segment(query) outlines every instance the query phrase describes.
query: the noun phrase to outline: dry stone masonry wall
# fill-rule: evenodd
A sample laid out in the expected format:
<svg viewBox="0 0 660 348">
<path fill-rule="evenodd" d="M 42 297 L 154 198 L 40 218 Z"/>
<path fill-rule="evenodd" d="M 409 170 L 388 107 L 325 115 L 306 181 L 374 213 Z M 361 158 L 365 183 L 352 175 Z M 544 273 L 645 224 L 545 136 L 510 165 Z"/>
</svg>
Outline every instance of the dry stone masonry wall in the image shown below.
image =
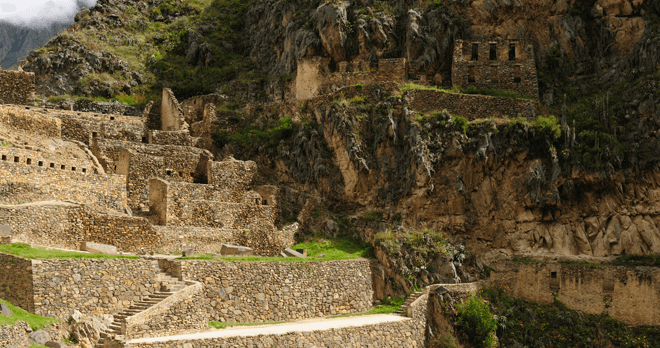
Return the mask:
<svg viewBox="0 0 660 348">
<path fill-rule="evenodd" d="M 0 253 L 0 298 L 13 304 L 30 312 L 34 312 L 35 307 L 34 304 L 33 276 L 32 261 L 11 255 Z"/>
<path fill-rule="evenodd" d="M 65 319 L 69 312 L 76 309 L 84 313 L 97 314 L 113 314 L 147 297 L 158 289 L 159 284 L 156 280 L 156 276 L 159 270 L 157 261 L 124 259 L 54 259 L 50 260 L 33 260 L 32 265 L 35 313 L 44 316 L 56 317 Z"/>
<path fill-rule="evenodd" d="M 479 41 L 469 42 L 461 40 L 456 40 L 452 67 L 452 84 L 465 89 L 469 87 L 484 88 L 493 88 L 516 92 L 520 95 L 538 100 L 539 96 L 538 80 L 535 65 L 533 45 L 525 40 L 508 40 L 499 39 L 491 41 Z"/>
<path fill-rule="evenodd" d="M 469 120 L 473 120 L 481 118 L 495 117 L 499 118 L 520 116 L 529 119 L 535 119 L 535 105 L 533 101 L 524 99 L 492 97 L 488 96 L 441 92 L 443 91 L 418 89 L 416 90 L 411 90 L 407 93 L 411 98 L 411 106 L 413 110 L 425 113 L 446 109 L 450 114 L 462 116 Z"/>
<path fill-rule="evenodd" d="M 343 314 L 364 312 L 370 309 L 372 300 L 371 260 L 356 260 L 313 262 L 231 262 L 197 261 L 190 260 L 181 262 L 181 271 L 184 279 L 194 280 L 205 284 L 205 294 L 198 304 L 208 311 L 210 319 L 214 320 L 234 322 L 251 322 L 293 320 Z"/>
<path fill-rule="evenodd" d="M 4 105 L 0 105 L 0 124 L 19 130 L 28 132 L 34 135 L 39 135 L 56 138 L 61 138 L 61 122 L 59 119 L 43 114 L 41 114 L 33 110 L 35 108 L 25 107 L 20 107 Z"/>
<path fill-rule="evenodd" d="M 35 91 L 35 74 L 31 72 L 0 70 L 0 104 L 30 105 L 34 105 Z"/>
<path fill-rule="evenodd" d="M 529 264 L 503 260 L 490 264 L 496 270 L 491 274 L 490 285 L 507 286 L 509 295 L 525 300 L 546 304 L 552 303 L 555 297 L 568 307 L 589 314 L 607 313 L 613 318 L 634 325 L 660 325 L 660 269 L 651 267 L 627 267 L 608 265 L 600 265 L 594 268 L 587 265 L 555 263 L 535 263 Z"/>
</svg>

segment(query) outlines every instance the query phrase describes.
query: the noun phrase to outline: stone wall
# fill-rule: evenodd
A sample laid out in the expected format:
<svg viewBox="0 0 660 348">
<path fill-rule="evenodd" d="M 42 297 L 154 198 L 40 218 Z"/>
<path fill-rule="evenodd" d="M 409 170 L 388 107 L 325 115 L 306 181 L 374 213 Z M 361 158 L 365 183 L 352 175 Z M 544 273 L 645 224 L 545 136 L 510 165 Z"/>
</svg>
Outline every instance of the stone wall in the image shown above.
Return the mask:
<svg viewBox="0 0 660 348">
<path fill-rule="evenodd" d="M 29 105 L 33 105 L 35 96 L 35 74 L 31 72 L 0 70 L 0 104 Z"/>
<path fill-rule="evenodd" d="M 0 105 L 0 124 L 23 131 L 27 132 L 34 136 L 44 136 L 56 138 L 61 138 L 61 121 L 58 119 L 39 112 L 29 107 L 20 107 L 5 105 Z"/>
<path fill-rule="evenodd" d="M 160 238 L 160 244 L 155 251 L 168 252 L 179 252 L 190 247 L 198 253 L 212 253 L 219 254 L 221 250 L 222 244 L 234 244 L 234 229 L 224 229 L 205 227 L 175 226 L 153 226 Z"/>
<path fill-rule="evenodd" d="M 184 122 L 183 117 L 183 112 L 180 105 L 171 90 L 167 88 L 163 88 L 162 94 L 161 109 L 160 108 L 161 114 L 160 116 L 161 120 L 161 126 L 160 130 L 167 131 L 177 131 L 181 130 Z"/>
<path fill-rule="evenodd" d="M 193 141 L 188 130 L 174 131 L 159 131 L 155 130 L 149 132 L 148 137 L 148 144 L 168 145 L 193 146 Z"/>
<path fill-rule="evenodd" d="M 137 108 L 130 106 L 125 105 L 117 102 L 105 102 L 95 101 L 83 99 L 80 99 L 75 102 L 74 107 L 74 111 L 102 114 L 124 115 L 127 116 L 141 116 L 141 111 Z"/>
<path fill-rule="evenodd" d="M 33 272 L 31 260 L 21 258 L 11 255 L 0 253 L 0 298 L 13 304 L 30 312 L 34 312 L 34 294 L 32 276 Z"/>
<path fill-rule="evenodd" d="M 198 96 L 187 99 L 181 102 L 181 107 L 183 111 L 185 116 L 185 120 L 188 124 L 192 125 L 197 122 L 202 121 L 204 116 L 204 111 L 207 105 L 210 104 L 215 106 L 218 103 L 227 99 L 227 97 L 220 94 L 210 94 L 208 95 Z"/>
<path fill-rule="evenodd" d="M 434 90 L 429 90 L 417 89 L 408 91 L 408 95 L 411 99 L 411 108 L 416 111 L 426 113 L 434 111 L 441 112 L 444 108 L 452 115 L 458 115 L 464 117 L 469 120 L 474 120 L 480 118 L 497 117 L 497 118 L 522 116 L 528 119 L 535 119 L 535 106 L 533 101 L 524 99 L 491 97 L 490 96 L 450 93 Z"/>
<path fill-rule="evenodd" d="M 191 260 L 180 262 L 183 279 L 199 281 L 205 284 L 205 293 L 198 305 L 208 311 L 211 320 L 245 322 L 294 320 L 340 314 L 365 312 L 371 308 L 372 298 L 372 282 L 370 260 L 353 260 L 316 262 L 224 262 Z"/>
<path fill-rule="evenodd" d="M 95 173 L 95 168 L 93 163 L 87 158 L 81 159 L 70 157 L 65 157 L 56 153 L 47 153 L 39 151 L 27 150 L 11 146 L 0 146 L 0 160 L 3 161 L 16 164 L 21 164 L 29 166 L 45 168 L 58 171 L 66 171 L 86 173 Z"/>
<path fill-rule="evenodd" d="M 76 171 L 46 168 L 35 165 L 30 166 L 7 161 L 0 161 L 0 192 L 1 202 L 5 204 L 15 204 L 27 201 L 38 201 L 57 200 L 79 202 L 103 208 L 121 212 L 125 211 L 127 204 L 125 181 L 123 176 L 98 175 Z"/>
<path fill-rule="evenodd" d="M 553 303 L 554 296 L 569 308 L 591 314 L 607 313 L 613 318 L 634 325 L 660 325 L 660 269 L 648 267 L 625 267 L 602 264 L 595 268 L 559 263 L 545 263 L 528 264 L 509 261 L 499 261 L 489 265 L 495 269 L 487 283 L 491 286 L 508 286 L 507 294 L 521 299 L 546 304 Z"/>
<path fill-rule="evenodd" d="M 143 132 L 144 124 L 142 118 L 126 116 L 96 114 L 56 110 L 50 113 L 55 117 L 62 119 L 62 137 L 66 140 L 77 140 L 89 145 L 91 144 L 93 138 L 99 137 L 108 139 L 123 140 L 134 142 L 141 142 L 143 137 Z"/>
<path fill-rule="evenodd" d="M 465 89 L 471 86 L 478 88 L 488 87 L 517 92 L 523 96 L 539 100 L 538 82 L 534 57 L 533 45 L 524 40 L 508 40 L 498 39 L 487 42 L 476 41 L 472 42 L 465 42 L 461 40 L 456 40 L 452 66 L 452 84 Z"/>
<path fill-rule="evenodd" d="M 142 217 L 134 217 L 123 215 L 111 215 L 95 211 L 87 207 L 67 206 L 27 206 L 12 208 L 0 208 L 0 223 L 10 225 L 12 230 L 12 238 L 14 242 L 22 242 L 37 245 L 77 250 L 83 241 L 113 245 L 122 251 L 138 252 L 159 251 L 176 251 L 177 249 L 163 250 L 163 243 L 159 234 L 153 227 L 148 220 Z"/>
<path fill-rule="evenodd" d="M 128 342 L 116 347 L 137 348 L 193 347 L 198 348 L 233 347 L 260 347 L 283 348 L 334 347 L 405 348 L 419 348 L 424 347 L 425 339 L 423 332 L 419 333 L 421 324 L 414 319 L 405 319 L 405 320 L 334 329 L 294 332 L 283 334 L 266 334 L 255 336 L 241 336 L 160 341 L 148 343 L 134 343 Z"/>
<path fill-rule="evenodd" d="M 133 316 L 127 318 L 125 325 L 122 329 L 122 334 L 129 338 L 133 338 L 166 336 L 178 334 L 201 332 L 209 329 L 208 322 L 208 314 L 204 311 L 200 311 L 196 303 L 203 291 L 203 285 L 198 282 L 187 282 L 186 287 L 157 304 Z"/>
<path fill-rule="evenodd" d="M 384 82 L 405 82 L 407 79 L 406 60 L 403 58 L 387 59 L 383 59 L 378 62 L 378 69 L 375 71 L 369 71 L 368 67 L 365 69 L 360 68 L 355 72 L 351 72 L 346 61 L 338 64 L 339 67 L 337 72 L 331 72 L 326 65 L 327 61 L 319 57 L 313 57 L 298 62 L 298 69 L 296 79 L 296 99 L 301 100 L 309 100 L 321 94 L 331 93 L 333 88 L 349 86 L 359 84 L 368 84 Z"/>
<path fill-rule="evenodd" d="M 34 292 L 35 314 L 66 319 L 70 311 L 76 309 L 85 314 L 114 314 L 147 297 L 158 290 L 159 284 L 156 280 L 156 276 L 159 270 L 157 261 L 137 259 L 50 259 L 50 260 L 32 260 Z"/>
</svg>

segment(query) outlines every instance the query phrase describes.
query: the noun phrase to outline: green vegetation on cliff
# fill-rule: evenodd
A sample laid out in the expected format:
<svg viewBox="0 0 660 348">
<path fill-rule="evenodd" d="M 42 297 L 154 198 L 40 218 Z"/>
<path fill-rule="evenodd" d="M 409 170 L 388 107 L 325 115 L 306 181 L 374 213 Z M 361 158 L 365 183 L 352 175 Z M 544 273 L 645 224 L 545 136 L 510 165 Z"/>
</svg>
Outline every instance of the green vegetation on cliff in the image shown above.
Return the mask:
<svg viewBox="0 0 660 348">
<path fill-rule="evenodd" d="M 549 305 L 544 305 L 533 302 L 516 299 L 506 295 L 505 289 L 497 288 L 483 288 L 483 295 L 491 304 L 491 308 L 498 318 L 497 338 L 502 346 L 511 347 L 519 346 L 536 347 L 571 348 L 580 347 L 610 347 L 639 348 L 660 347 L 660 327 L 654 326 L 632 326 L 613 319 L 606 314 L 593 315 L 570 310 L 558 300 Z"/>
</svg>

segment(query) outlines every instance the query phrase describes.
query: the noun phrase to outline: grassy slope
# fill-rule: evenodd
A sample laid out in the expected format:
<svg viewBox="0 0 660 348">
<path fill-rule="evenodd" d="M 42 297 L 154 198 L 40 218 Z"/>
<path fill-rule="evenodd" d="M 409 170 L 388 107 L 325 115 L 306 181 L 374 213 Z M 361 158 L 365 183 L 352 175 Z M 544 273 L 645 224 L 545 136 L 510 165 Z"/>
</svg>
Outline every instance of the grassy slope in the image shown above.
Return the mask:
<svg viewBox="0 0 660 348">
<path fill-rule="evenodd" d="M 79 42 L 92 51 L 106 51 L 113 54 L 126 63 L 131 70 L 139 72 L 145 81 L 142 85 L 135 87 L 129 103 L 144 104 L 146 99 L 159 99 L 160 88 L 163 84 L 170 87 L 180 100 L 196 95 L 215 92 L 215 84 L 231 80 L 240 72 L 252 70 L 252 63 L 236 52 L 241 52 L 242 16 L 250 2 L 235 0 L 192 0 L 178 3 L 173 0 L 166 0 L 157 6 L 151 7 L 147 15 L 142 14 L 135 6 L 130 6 L 119 14 L 125 26 L 117 27 L 110 25 L 100 36 L 98 30 L 79 29 L 62 31 L 62 36 Z M 198 30 L 199 23 L 211 28 L 198 43 L 209 45 L 213 60 L 207 65 L 191 66 L 185 62 L 185 50 L 188 40 L 188 28 Z M 131 76 L 123 76 L 119 71 L 112 74 L 105 73 L 91 74 L 77 82 L 81 88 L 95 81 L 118 81 L 125 84 L 131 80 Z M 176 13 L 185 14 L 169 24 L 152 20 L 159 15 L 165 16 Z M 127 101 L 127 97 L 116 89 L 112 94 L 121 101 Z M 48 51 L 56 51 L 57 47 L 41 47 L 39 52 L 44 54 Z M 223 43 L 232 47 L 232 49 L 223 48 Z"/>
<path fill-rule="evenodd" d="M 89 253 L 75 252 L 71 252 L 56 250 L 48 250 L 44 248 L 32 248 L 30 245 L 21 243 L 14 243 L 11 245 L 0 245 L 0 252 L 17 256 L 29 259 L 115 259 L 119 258 L 132 259 L 139 259 L 139 257 L 134 256 L 112 255 L 93 254 Z"/>
<path fill-rule="evenodd" d="M 254 256 L 224 257 L 207 254 L 191 257 L 185 257 L 179 258 L 176 260 L 206 260 L 225 261 L 268 262 L 280 261 L 287 262 L 297 262 L 345 260 L 360 258 L 369 258 L 373 257 L 372 247 L 370 244 L 343 237 L 333 238 L 327 238 L 315 237 L 313 240 L 297 244 L 291 247 L 291 249 L 307 249 L 309 258 L 301 258 L 289 257 L 285 258 L 279 257 L 262 257 Z M 325 257 L 320 257 L 321 254 L 325 254 Z"/>
<path fill-rule="evenodd" d="M 6 303 L 12 312 L 13 314 L 7 317 L 7 316 L 0 315 L 0 326 L 5 325 L 12 325 L 18 321 L 24 321 L 28 323 L 33 330 L 37 330 L 41 328 L 45 325 L 60 321 L 59 319 L 43 317 L 30 313 L 22 309 L 17 307 L 6 301 L 0 299 L 0 303 Z"/>
</svg>

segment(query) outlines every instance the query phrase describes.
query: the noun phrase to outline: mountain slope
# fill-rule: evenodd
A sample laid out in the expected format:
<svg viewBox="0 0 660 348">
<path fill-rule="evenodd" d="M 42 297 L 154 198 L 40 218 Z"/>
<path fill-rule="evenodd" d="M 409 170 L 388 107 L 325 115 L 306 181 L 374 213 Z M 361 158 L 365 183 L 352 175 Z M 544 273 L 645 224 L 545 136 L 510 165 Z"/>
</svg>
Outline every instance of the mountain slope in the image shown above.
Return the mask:
<svg viewBox="0 0 660 348">
<path fill-rule="evenodd" d="M 64 29 L 68 27 L 73 21 L 70 23 L 54 23 L 44 28 L 30 28 L 19 26 L 4 22 L 0 22 L 0 63 L 3 69 L 15 68 L 18 65 L 18 61 L 25 58 L 33 50 L 38 48 L 47 43 L 50 39 L 58 34 Z"/>
</svg>

